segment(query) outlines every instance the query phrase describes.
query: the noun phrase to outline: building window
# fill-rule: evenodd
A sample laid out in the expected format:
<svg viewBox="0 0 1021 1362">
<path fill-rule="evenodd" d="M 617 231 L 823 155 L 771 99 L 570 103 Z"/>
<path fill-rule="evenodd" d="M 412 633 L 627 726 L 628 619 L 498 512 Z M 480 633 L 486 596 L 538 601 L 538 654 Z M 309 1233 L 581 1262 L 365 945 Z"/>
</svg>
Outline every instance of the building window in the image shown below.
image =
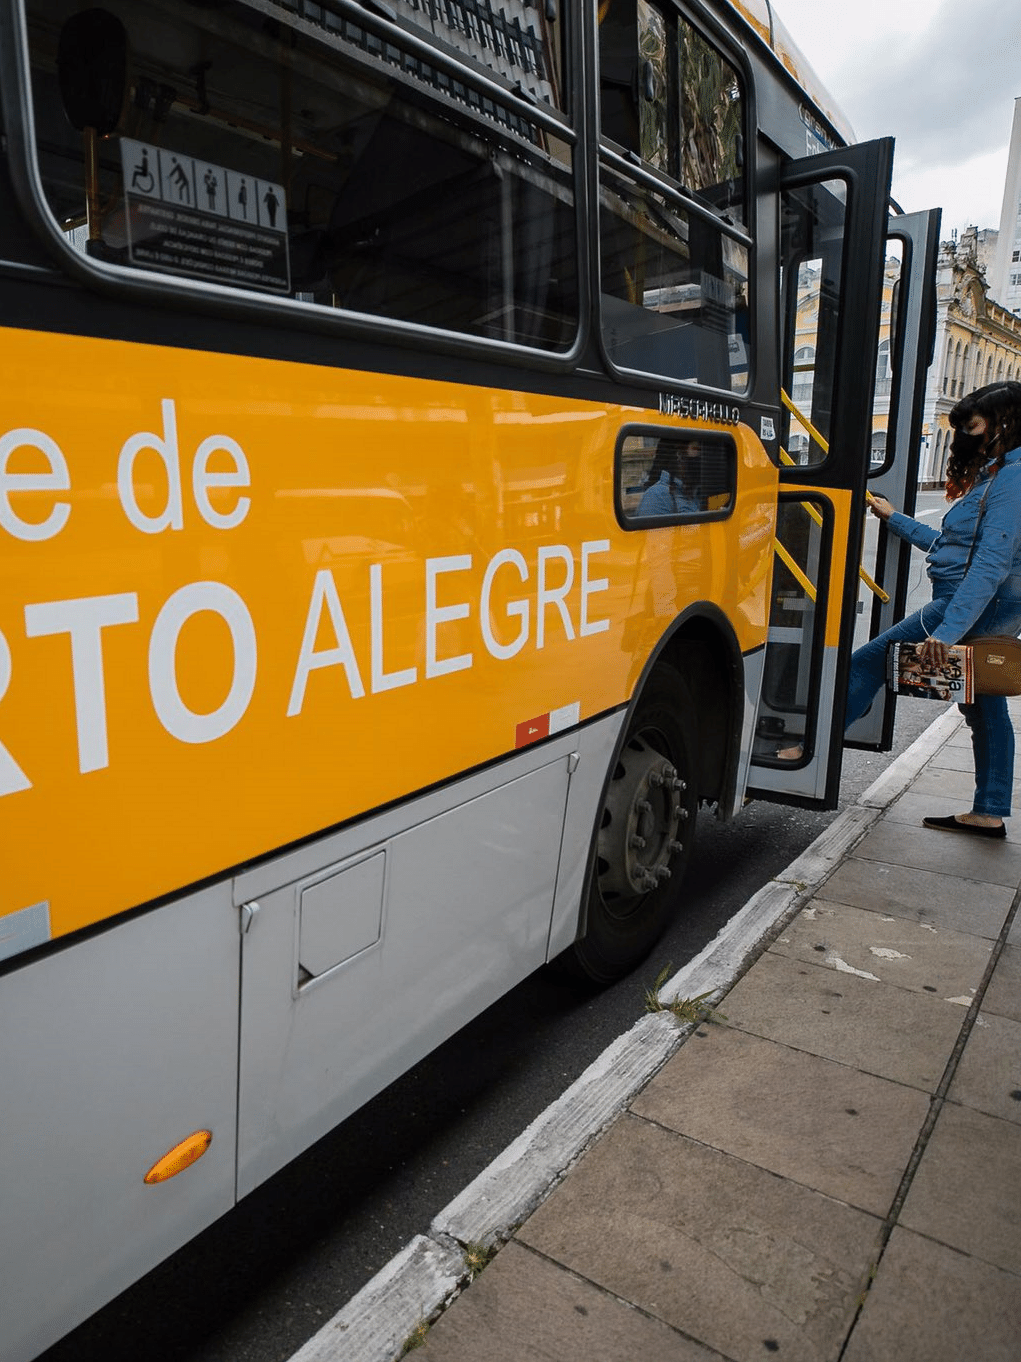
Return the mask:
<svg viewBox="0 0 1021 1362">
<path fill-rule="evenodd" d="M 794 370 L 791 395 L 795 404 L 808 408 L 811 404 L 814 376 L 815 347 L 810 345 L 796 348 L 794 359 Z"/>
</svg>

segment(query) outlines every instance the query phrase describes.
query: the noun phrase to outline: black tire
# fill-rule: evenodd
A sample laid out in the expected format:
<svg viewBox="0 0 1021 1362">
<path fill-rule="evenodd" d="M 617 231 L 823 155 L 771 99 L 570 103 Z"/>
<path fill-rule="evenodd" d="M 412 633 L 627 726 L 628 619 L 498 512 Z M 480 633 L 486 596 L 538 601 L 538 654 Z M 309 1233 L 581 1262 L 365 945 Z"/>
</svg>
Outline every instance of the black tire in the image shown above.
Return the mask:
<svg viewBox="0 0 1021 1362">
<path fill-rule="evenodd" d="M 695 717 L 689 691 L 677 669 L 662 663 L 652 671 L 635 710 L 610 781 L 596 836 L 585 932 L 571 947 L 569 964 L 573 971 L 598 984 L 609 983 L 630 971 L 646 957 L 671 921 L 681 901 L 683 881 L 692 850 L 698 799 L 695 756 Z"/>
</svg>

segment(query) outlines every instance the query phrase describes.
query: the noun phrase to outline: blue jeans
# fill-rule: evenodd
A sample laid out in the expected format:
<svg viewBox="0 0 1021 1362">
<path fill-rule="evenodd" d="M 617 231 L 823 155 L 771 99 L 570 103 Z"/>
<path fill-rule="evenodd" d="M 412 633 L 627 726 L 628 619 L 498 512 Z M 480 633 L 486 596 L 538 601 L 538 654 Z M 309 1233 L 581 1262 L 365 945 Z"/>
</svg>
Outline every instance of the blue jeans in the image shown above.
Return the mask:
<svg viewBox="0 0 1021 1362">
<path fill-rule="evenodd" d="M 977 696 L 972 704 L 959 707 L 971 732 L 976 782 L 973 812 L 1006 818 L 1011 812 L 1014 758 L 1014 735 L 1005 697 Z M 848 727 L 869 709 L 878 691 L 885 685 L 887 649 L 890 643 L 904 641 L 921 642 L 936 629 L 943 617 L 949 599 L 935 599 L 857 650 L 852 656 L 845 723 Z"/>
</svg>

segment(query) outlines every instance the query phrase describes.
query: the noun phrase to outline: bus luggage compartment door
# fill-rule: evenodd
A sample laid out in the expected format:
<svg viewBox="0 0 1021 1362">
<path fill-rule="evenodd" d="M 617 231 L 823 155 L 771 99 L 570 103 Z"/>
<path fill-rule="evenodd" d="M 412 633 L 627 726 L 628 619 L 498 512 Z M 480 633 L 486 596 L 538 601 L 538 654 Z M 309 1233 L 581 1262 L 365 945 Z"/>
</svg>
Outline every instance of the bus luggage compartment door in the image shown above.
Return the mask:
<svg viewBox="0 0 1021 1362">
<path fill-rule="evenodd" d="M 355 827 L 238 881 L 235 895 L 250 926 L 243 938 L 238 1193 L 242 1197 L 382 1089 L 545 961 L 569 783 L 569 760 L 540 748 L 528 759 L 534 767 L 508 782 L 506 768 L 495 768 Z"/>
</svg>

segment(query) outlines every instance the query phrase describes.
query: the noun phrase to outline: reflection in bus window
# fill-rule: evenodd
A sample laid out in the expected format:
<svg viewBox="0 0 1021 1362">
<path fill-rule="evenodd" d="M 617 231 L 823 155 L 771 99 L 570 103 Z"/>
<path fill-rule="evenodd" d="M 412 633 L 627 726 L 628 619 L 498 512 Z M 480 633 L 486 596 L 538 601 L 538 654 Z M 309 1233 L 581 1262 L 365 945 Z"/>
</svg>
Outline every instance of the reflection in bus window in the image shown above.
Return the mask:
<svg viewBox="0 0 1021 1362">
<path fill-rule="evenodd" d="M 797 277 L 796 347 L 791 377 L 790 392 L 795 404 L 802 413 L 809 415 L 813 410 L 813 396 L 815 384 L 815 363 L 818 335 L 820 299 L 821 261 L 813 260 L 799 262 Z M 787 451 L 796 464 L 805 465 L 820 459 L 822 452 L 817 446 L 814 450 L 807 428 L 795 417 L 791 422 Z"/>
<path fill-rule="evenodd" d="M 736 477 L 736 452 L 733 438 L 716 432 L 672 431 L 630 432 L 619 444 L 617 472 L 620 510 L 623 522 L 628 528 L 646 525 L 651 521 L 696 518 L 704 519 L 727 513 L 732 508 Z"/>
<path fill-rule="evenodd" d="M 669 77 L 673 30 L 660 12 L 645 0 L 638 0 L 637 14 L 639 67 L 641 86 L 639 97 L 640 123 L 640 154 L 643 161 L 669 174 L 676 172 L 670 152 L 676 145 L 676 137 L 671 136 L 671 106 L 674 89 Z"/>
<path fill-rule="evenodd" d="M 605 175 L 602 196 L 601 233 L 603 336 L 610 360 L 620 367 L 735 391 L 742 391 L 748 383 L 747 321 L 748 253 L 744 245 L 725 236 L 693 213 L 688 213 L 623 175 Z"/>
<path fill-rule="evenodd" d="M 683 184 L 715 207 L 740 221 L 743 216 L 743 180 L 744 166 L 742 125 L 743 111 L 741 91 L 736 72 L 714 48 L 691 26 L 679 23 L 678 82 L 681 104 L 681 158 L 680 177 Z"/>
<path fill-rule="evenodd" d="M 640 155 L 644 162 L 667 175 L 732 221 L 744 221 L 744 103 L 740 80 L 734 67 L 685 19 L 643 0 L 614 0 L 600 8 L 600 104 L 603 136 Z"/>
<path fill-rule="evenodd" d="M 744 217 L 743 100 L 736 71 L 685 19 L 646 0 L 614 0 L 600 12 L 600 104 L 603 136 L 607 141 L 601 187 L 602 334 L 607 356 L 617 367 L 740 393 L 749 382 L 748 243 L 739 226 Z M 675 193 L 640 174 L 629 174 L 614 144 L 638 156 L 645 167 L 677 185 Z"/>
<path fill-rule="evenodd" d="M 264 7 L 172 5 L 111 0 L 106 11 L 79 12 L 72 0 L 29 0 L 29 38 L 40 172 L 49 208 L 66 235 L 87 225 L 86 250 L 94 259 L 347 310 L 550 350 L 569 348 L 579 319 L 572 147 L 531 119 L 521 98 L 498 99 L 466 62 L 463 78 L 377 37 L 373 30 L 327 4 Z M 549 104 L 560 90 L 558 24 L 544 19 L 539 33 L 502 18 L 508 30 L 499 49 L 481 44 L 502 74 Z M 123 104 L 98 138 L 69 96 L 97 78 L 97 52 L 105 50 L 111 25 L 119 26 L 131 57 Z"/>
<path fill-rule="evenodd" d="M 406 19 L 475 62 L 508 77 L 536 99 L 565 110 L 564 94 L 562 33 L 555 6 L 526 4 L 510 5 L 491 0 L 387 0 L 402 19 Z M 328 26 L 331 21 L 329 6 L 314 0 L 290 0 L 291 4 L 306 14 L 311 9 L 323 11 Z"/>
</svg>

